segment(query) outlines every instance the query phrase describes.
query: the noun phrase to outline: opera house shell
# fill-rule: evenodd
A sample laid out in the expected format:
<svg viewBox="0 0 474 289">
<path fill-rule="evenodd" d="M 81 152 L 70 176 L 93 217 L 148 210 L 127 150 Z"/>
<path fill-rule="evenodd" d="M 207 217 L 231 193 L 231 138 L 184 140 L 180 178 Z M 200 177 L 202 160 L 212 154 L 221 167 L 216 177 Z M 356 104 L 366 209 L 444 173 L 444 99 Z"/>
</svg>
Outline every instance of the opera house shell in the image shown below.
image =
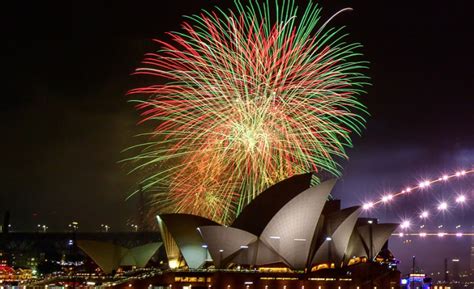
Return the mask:
<svg viewBox="0 0 474 289">
<path fill-rule="evenodd" d="M 312 174 L 305 174 L 291 177 L 269 188 L 256 197 L 241 213 L 230 226 L 224 226 L 199 216 L 183 214 L 162 214 L 157 217 L 170 268 L 184 267 L 195 269 L 210 266 L 217 268 L 231 268 L 236 266 L 263 267 L 283 267 L 289 270 L 310 272 L 322 268 L 339 268 L 353 264 L 359 260 L 375 260 L 398 224 L 377 224 L 376 220 L 360 219 L 361 207 L 340 208 L 340 201 L 330 199 L 330 193 L 336 183 L 335 178 L 325 181 L 316 186 L 310 186 Z"/>
<path fill-rule="evenodd" d="M 154 242 L 132 248 L 126 248 L 112 243 L 88 240 L 78 240 L 77 243 L 79 248 L 80 248 L 101 268 L 104 273 L 109 274 L 120 267 L 127 266 L 141 268 L 145 267 L 154 254 L 155 254 L 162 244 L 161 242 Z"/>
</svg>

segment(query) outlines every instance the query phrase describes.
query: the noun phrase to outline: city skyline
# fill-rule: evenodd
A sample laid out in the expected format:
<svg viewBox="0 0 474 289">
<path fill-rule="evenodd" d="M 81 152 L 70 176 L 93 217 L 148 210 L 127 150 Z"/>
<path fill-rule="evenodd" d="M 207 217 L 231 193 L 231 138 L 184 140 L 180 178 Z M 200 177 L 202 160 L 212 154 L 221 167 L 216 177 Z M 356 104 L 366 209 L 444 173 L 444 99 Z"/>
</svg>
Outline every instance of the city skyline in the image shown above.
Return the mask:
<svg viewBox="0 0 474 289">
<path fill-rule="evenodd" d="M 210 9 L 215 4 L 230 6 L 217 1 L 191 3 L 176 1 L 172 3 L 119 4 L 112 8 L 99 4 L 86 4 L 53 6 L 34 4 L 24 7 L 16 3 L 8 3 L 6 22 L 19 24 L 8 26 L 6 45 L 9 52 L 6 69 L 10 74 L 3 97 L 1 127 L 6 136 L 1 146 L 7 154 L 2 169 L 2 175 L 7 176 L 0 194 L 0 214 L 10 210 L 13 227 L 20 230 L 34 230 L 38 224 L 47 225 L 49 231 L 63 230 L 73 221 L 78 221 L 84 231 L 99 230 L 100 224 L 107 224 L 114 231 L 129 230 L 137 216 L 138 198 L 125 201 L 126 197 L 137 188 L 138 176 L 126 175 L 130 168 L 117 162 L 127 157 L 120 151 L 133 144 L 133 136 L 143 130 L 136 125 L 138 118 L 124 93 L 142 81 L 129 76 L 146 52 L 158 49 L 151 39 L 164 37 L 164 31 L 180 29 L 181 15 L 196 13 L 202 8 Z M 346 25 L 351 39 L 364 44 L 363 52 L 370 63 L 369 72 L 373 85 L 362 99 L 371 115 L 361 137 L 354 136 L 354 148 L 348 151 L 349 161 L 343 163 L 343 175 L 333 195 L 343 200 L 344 206 L 359 205 L 427 179 L 431 179 L 463 169 L 472 169 L 474 162 L 474 138 L 472 109 L 474 105 L 472 71 L 474 46 L 470 35 L 472 3 L 447 3 L 443 5 L 402 2 L 392 5 L 362 1 L 318 1 L 322 7 L 324 19 L 346 6 L 355 9 L 334 20 L 336 25 Z M 370 213 L 386 223 L 408 219 L 417 224 L 419 212 L 428 206 L 437 217 L 429 221 L 434 231 L 441 224 L 454 230 L 457 225 L 472 229 L 474 192 L 473 177 L 469 176 L 453 183 L 434 186 L 418 194 L 397 199 L 392 205 L 372 209 Z M 468 200 L 462 208 L 437 214 L 436 205 L 448 198 L 454 206 L 454 195 L 464 194 Z M 462 250 L 450 249 L 446 251 L 451 258 L 465 254 L 468 246 L 463 242 Z M 404 244 L 392 241 L 406 260 L 411 254 Z M 423 249 L 424 242 L 417 240 L 410 247 L 414 252 Z M 442 265 L 441 257 L 432 260 L 426 254 L 427 263 Z M 439 240 L 441 249 L 446 247 L 446 241 Z"/>
</svg>

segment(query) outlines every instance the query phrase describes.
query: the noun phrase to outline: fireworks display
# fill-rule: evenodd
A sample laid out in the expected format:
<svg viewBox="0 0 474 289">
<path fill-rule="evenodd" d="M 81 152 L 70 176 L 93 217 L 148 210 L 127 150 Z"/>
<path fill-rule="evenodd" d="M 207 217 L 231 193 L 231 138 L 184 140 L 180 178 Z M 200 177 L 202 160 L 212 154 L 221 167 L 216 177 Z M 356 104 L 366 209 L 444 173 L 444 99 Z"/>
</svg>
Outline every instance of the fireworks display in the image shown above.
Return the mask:
<svg viewBox="0 0 474 289">
<path fill-rule="evenodd" d="M 197 214 L 222 223 L 229 223 L 257 194 L 273 184 L 293 175 L 313 171 L 324 171 L 336 176 L 340 173 L 338 158 L 346 158 L 345 148 L 351 145 L 350 132 L 360 133 L 364 123 L 365 108 L 356 98 L 363 93 L 368 78 L 363 74 L 366 62 L 360 60 L 360 44 L 348 42 L 342 28 L 329 28 L 330 20 L 323 23 L 320 19 L 321 9 L 311 2 L 300 12 L 293 1 L 280 1 L 280 5 L 235 2 L 235 10 L 224 11 L 217 8 L 214 12 L 203 11 L 200 15 L 187 16 L 188 21 L 182 24 L 182 32 L 169 32 L 170 42 L 155 40 L 162 47 L 158 52 L 146 54 L 142 67 L 136 69 L 136 74 L 156 77 L 156 84 L 131 90 L 129 94 L 141 96 L 135 102 L 144 122 L 152 122 L 155 128 L 148 136 L 148 141 L 132 148 L 140 152 L 130 160 L 138 163 L 135 170 L 144 176 L 142 183 L 144 189 L 151 194 L 159 211 Z"/>
</svg>

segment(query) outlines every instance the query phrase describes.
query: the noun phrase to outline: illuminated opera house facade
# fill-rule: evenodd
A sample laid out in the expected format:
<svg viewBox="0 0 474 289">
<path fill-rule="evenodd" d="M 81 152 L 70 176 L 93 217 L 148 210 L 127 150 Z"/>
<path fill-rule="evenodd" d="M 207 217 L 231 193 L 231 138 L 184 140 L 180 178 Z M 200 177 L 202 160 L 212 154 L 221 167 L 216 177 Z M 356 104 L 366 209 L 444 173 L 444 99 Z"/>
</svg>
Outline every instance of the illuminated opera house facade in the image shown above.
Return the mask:
<svg viewBox="0 0 474 289">
<path fill-rule="evenodd" d="M 183 214 L 162 214 L 157 217 L 170 269 L 152 280 L 145 280 L 153 286 L 179 288 L 299 288 L 328 289 L 399 288 L 399 273 L 393 263 L 393 257 L 387 247 L 387 240 L 399 224 L 378 224 L 375 219 L 361 218 L 361 207 L 352 207 L 341 209 L 339 200 L 330 200 L 330 193 L 336 182 L 334 179 L 325 181 L 318 185 L 311 187 L 311 173 L 289 178 L 271 187 L 262 193 L 246 207 L 230 226 L 223 226 L 199 216 Z"/>
</svg>

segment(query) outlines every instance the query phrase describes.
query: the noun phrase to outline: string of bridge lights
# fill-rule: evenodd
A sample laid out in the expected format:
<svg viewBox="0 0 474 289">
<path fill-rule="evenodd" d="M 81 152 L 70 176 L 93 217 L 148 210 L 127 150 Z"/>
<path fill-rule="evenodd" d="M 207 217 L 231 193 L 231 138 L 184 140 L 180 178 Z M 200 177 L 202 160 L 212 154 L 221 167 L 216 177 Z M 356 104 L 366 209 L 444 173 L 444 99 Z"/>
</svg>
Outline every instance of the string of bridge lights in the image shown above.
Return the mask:
<svg viewBox="0 0 474 289">
<path fill-rule="evenodd" d="M 447 201 L 442 201 L 438 203 L 436 207 L 437 211 L 442 213 L 448 210 L 451 206 Z M 454 200 L 454 203 L 459 206 L 461 206 L 465 204 L 467 200 L 466 196 L 462 194 L 459 195 L 458 194 Z M 426 221 L 429 217 L 431 215 L 429 210 L 423 209 L 418 215 L 419 220 L 422 221 Z M 401 228 L 407 228 L 411 225 L 409 220 L 402 221 Z"/>
<path fill-rule="evenodd" d="M 400 228 L 405 230 L 410 228 L 412 225 L 411 221 L 409 220 L 405 220 L 400 223 Z M 440 229 L 444 228 L 444 225 L 440 224 L 442 225 L 438 225 L 437 228 Z M 462 227 L 461 225 L 457 225 L 454 227 L 458 230 Z M 427 225 L 423 224 L 418 227 L 421 229 L 425 228 L 425 226 Z"/>
<path fill-rule="evenodd" d="M 437 237 L 441 238 L 446 237 L 456 237 L 460 238 L 461 237 L 465 237 L 474 236 L 474 232 L 467 233 L 459 232 L 401 232 L 397 233 L 393 233 L 392 236 L 405 237 L 418 237 L 422 238 L 429 237 Z"/>
<path fill-rule="evenodd" d="M 459 170 L 452 174 L 445 174 L 435 179 L 425 179 L 421 181 L 416 185 L 412 186 L 408 186 L 396 193 L 383 195 L 378 200 L 366 202 L 362 206 L 363 210 L 367 211 L 373 209 L 378 205 L 390 203 L 392 201 L 397 197 L 405 195 L 418 191 L 424 190 L 437 183 L 445 183 L 474 173 L 474 168 L 469 170 Z M 460 232 L 461 225 L 456 225 L 456 231 L 452 232 L 443 231 L 444 225 L 438 225 L 438 232 L 429 232 L 425 230 L 425 224 L 419 225 L 420 231 L 418 232 L 408 232 L 408 231 L 412 225 L 410 220 L 403 220 L 400 225 L 401 232 L 391 234 L 394 236 L 402 237 L 418 237 L 422 238 L 431 237 L 436 237 L 440 238 L 447 237 L 456 237 L 458 238 L 466 236 L 474 236 L 474 232 Z M 451 204 L 443 200 L 437 204 L 436 208 L 438 212 L 442 212 L 447 211 Z M 462 205 L 467 202 L 467 197 L 463 194 L 459 194 L 454 198 L 454 203 L 458 205 Z M 423 210 L 418 215 L 418 219 L 424 222 L 428 219 L 431 214 L 428 210 Z"/>
<path fill-rule="evenodd" d="M 453 179 L 458 179 L 467 175 L 474 173 L 474 168 L 469 170 L 460 170 L 450 175 L 447 174 L 443 175 L 438 178 L 430 180 L 423 180 L 416 185 L 412 186 L 409 186 L 397 193 L 383 195 L 381 198 L 375 201 L 371 201 L 367 202 L 362 205 L 363 210 L 368 210 L 372 209 L 376 206 L 382 204 L 386 204 L 392 201 L 397 197 L 405 195 L 428 188 L 432 185 L 440 182 L 445 183 Z M 444 202 L 439 203 L 437 208 L 442 211 L 448 209 L 449 205 L 446 201 L 442 201 Z M 456 203 L 463 203 L 467 200 L 465 195 L 458 195 L 455 200 Z M 420 218 L 426 218 L 430 215 L 428 211 L 424 211 L 420 213 Z"/>
<path fill-rule="evenodd" d="M 444 225 L 437 225 L 438 232 L 430 231 L 426 231 L 425 224 L 419 225 L 419 232 L 411 231 L 407 231 L 413 227 L 410 220 L 405 220 L 401 222 L 399 227 L 401 231 L 397 233 L 391 234 L 394 236 L 404 237 L 417 236 L 421 238 L 430 237 L 448 237 L 453 236 L 455 237 L 474 236 L 474 232 L 461 232 L 462 227 L 460 224 L 455 226 L 455 231 L 447 231 Z"/>
</svg>

